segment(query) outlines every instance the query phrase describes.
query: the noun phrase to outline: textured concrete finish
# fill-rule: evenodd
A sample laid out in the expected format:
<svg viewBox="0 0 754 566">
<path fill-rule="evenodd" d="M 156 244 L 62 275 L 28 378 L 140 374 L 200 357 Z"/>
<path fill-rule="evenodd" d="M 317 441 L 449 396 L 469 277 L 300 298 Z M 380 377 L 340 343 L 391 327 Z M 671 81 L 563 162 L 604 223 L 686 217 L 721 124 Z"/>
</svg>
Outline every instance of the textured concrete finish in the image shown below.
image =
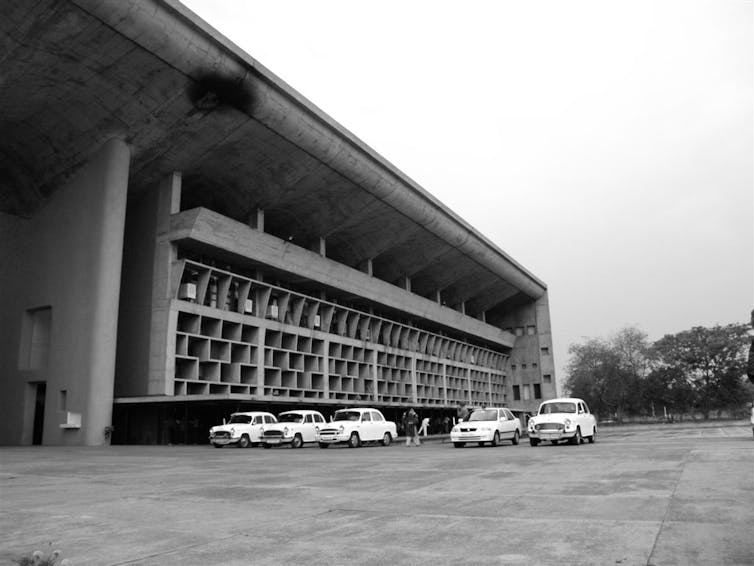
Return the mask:
<svg viewBox="0 0 754 566">
<path fill-rule="evenodd" d="M 644 427 L 603 429 L 594 445 L 528 445 L 456 449 L 446 442 L 429 442 L 420 448 L 392 447 L 216 450 L 206 446 L 79 448 L 46 447 L 1 449 L 0 564 L 9 564 L 17 554 L 45 546 L 49 540 L 78 566 L 114 564 L 264 565 L 269 564 L 356 564 L 739 565 L 754 564 L 754 441 L 749 425 L 741 422 L 723 425 Z"/>
</svg>

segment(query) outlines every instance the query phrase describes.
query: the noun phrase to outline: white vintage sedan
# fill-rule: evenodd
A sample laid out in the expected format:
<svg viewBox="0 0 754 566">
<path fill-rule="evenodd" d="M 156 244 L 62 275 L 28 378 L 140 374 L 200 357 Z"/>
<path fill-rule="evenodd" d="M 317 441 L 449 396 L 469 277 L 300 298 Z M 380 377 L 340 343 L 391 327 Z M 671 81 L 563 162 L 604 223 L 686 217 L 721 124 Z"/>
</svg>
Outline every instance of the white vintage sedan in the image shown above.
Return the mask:
<svg viewBox="0 0 754 566">
<path fill-rule="evenodd" d="M 502 440 L 511 440 L 514 445 L 518 445 L 521 433 L 521 421 L 506 408 L 491 407 L 473 410 L 467 417 L 452 428 L 450 435 L 451 441 L 456 448 L 462 447 L 469 442 L 476 442 L 480 447 L 487 443 L 493 446 L 498 446 Z"/>
<path fill-rule="evenodd" d="M 320 431 L 318 440 L 320 448 L 327 448 L 332 444 L 345 443 L 352 448 L 359 447 L 365 442 L 378 442 L 387 447 L 397 436 L 397 428 L 395 422 L 387 421 L 379 410 L 372 408 L 351 408 L 336 411 L 331 422 L 326 424 Z"/>
<path fill-rule="evenodd" d="M 556 444 L 562 440 L 566 440 L 575 445 L 581 444 L 586 437 L 591 444 L 596 440 L 596 420 L 585 402 L 578 398 L 561 398 L 545 401 L 540 405 L 537 415 L 530 418 L 528 425 L 528 434 L 531 446 L 536 446 L 542 441 L 549 440 L 552 444 Z"/>
<path fill-rule="evenodd" d="M 209 433 L 209 439 L 211 444 L 217 448 L 220 448 L 227 445 L 234 444 L 241 448 L 245 448 L 253 444 L 259 443 L 261 438 L 261 432 L 264 426 L 272 424 L 276 422 L 275 416 L 270 413 L 264 412 L 253 411 L 251 412 L 245 412 L 233 413 L 227 423 L 211 427 Z"/>
<path fill-rule="evenodd" d="M 321 413 L 311 410 L 294 410 L 280 413 L 277 418 L 277 423 L 266 426 L 262 429 L 261 441 L 264 448 L 272 448 L 273 446 L 287 444 L 294 448 L 300 448 L 306 443 L 312 443 L 318 441 L 319 431 L 327 423 Z"/>
</svg>

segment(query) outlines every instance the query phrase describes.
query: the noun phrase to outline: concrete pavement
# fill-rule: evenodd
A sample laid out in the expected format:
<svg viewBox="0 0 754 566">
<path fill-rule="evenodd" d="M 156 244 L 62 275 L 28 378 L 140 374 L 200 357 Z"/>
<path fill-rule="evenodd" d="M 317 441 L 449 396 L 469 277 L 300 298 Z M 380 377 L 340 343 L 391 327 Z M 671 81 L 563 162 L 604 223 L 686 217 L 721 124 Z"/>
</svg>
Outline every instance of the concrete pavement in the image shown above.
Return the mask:
<svg viewBox="0 0 754 566">
<path fill-rule="evenodd" d="M 435 441 L 410 449 L 397 442 L 392 447 L 275 449 L 214 449 L 207 446 L 123 446 L 96 448 L 32 447 L 0 448 L 0 565 L 11 564 L 14 557 L 51 544 L 77 565 L 189 565 L 362 564 L 643 565 L 754 565 L 754 441 L 749 423 L 739 422 L 699 426 L 619 427 L 601 430 L 595 444 L 530 447 L 525 441 L 519 446 L 453 448 L 451 444 Z"/>
</svg>

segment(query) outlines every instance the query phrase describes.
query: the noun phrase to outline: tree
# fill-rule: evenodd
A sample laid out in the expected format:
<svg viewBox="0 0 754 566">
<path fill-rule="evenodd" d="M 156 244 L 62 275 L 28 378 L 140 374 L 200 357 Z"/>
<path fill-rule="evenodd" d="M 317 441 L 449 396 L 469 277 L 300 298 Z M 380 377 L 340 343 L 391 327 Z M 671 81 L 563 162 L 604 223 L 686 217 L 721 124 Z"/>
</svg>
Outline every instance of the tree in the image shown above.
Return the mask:
<svg viewBox="0 0 754 566">
<path fill-rule="evenodd" d="M 717 325 L 711 328 L 697 327 L 676 334 L 664 336 L 653 345 L 659 369 L 669 370 L 674 368 L 681 372 L 694 394 L 696 406 L 701 410 L 705 418 L 709 418 L 711 410 L 734 406 L 744 397 L 743 377 L 746 366 L 747 328 L 745 324 L 730 324 L 725 326 Z M 678 383 L 683 380 L 674 379 Z"/>
<path fill-rule="evenodd" d="M 638 409 L 638 382 L 646 371 L 646 363 L 644 353 L 647 349 L 645 334 L 635 328 L 627 328 L 618 332 L 608 341 L 597 339 L 589 339 L 583 344 L 574 344 L 569 347 L 569 362 L 566 370 L 568 375 L 565 385 L 570 394 L 584 399 L 594 412 L 602 416 L 614 415 L 621 421 L 625 412 L 632 412 Z"/>
</svg>

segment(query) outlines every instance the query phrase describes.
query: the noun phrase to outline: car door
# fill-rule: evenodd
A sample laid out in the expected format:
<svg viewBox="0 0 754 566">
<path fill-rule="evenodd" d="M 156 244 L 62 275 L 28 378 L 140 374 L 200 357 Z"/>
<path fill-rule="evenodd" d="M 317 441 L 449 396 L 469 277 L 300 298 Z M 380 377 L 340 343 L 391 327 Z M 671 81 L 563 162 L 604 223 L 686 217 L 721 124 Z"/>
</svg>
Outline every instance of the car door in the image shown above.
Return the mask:
<svg viewBox="0 0 754 566">
<path fill-rule="evenodd" d="M 365 441 L 369 441 L 374 440 L 375 431 L 374 430 L 374 424 L 371 418 L 371 413 L 368 411 L 364 411 L 361 415 L 361 421 L 359 430 L 360 438 Z"/>
<path fill-rule="evenodd" d="M 589 436 L 594 435 L 594 429 L 596 425 L 596 420 L 585 402 L 581 403 L 584 412 L 583 416 L 585 423 L 582 427 L 582 435 Z"/>
<path fill-rule="evenodd" d="M 509 410 L 506 409 L 506 413 L 508 417 L 512 422 L 512 429 L 515 434 L 515 430 L 518 429 L 520 434 L 525 428 L 525 426 L 521 419 L 514 414 Z"/>
<path fill-rule="evenodd" d="M 387 424 L 382 415 L 375 411 L 371 411 L 372 418 L 372 422 L 374 429 L 374 436 L 375 440 L 381 440 L 388 429 Z"/>
<path fill-rule="evenodd" d="M 514 434 L 516 428 L 516 424 L 513 419 L 513 415 L 506 409 L 500 409 L 501 437 L 506 438 L 512 438 Z"/>
<path fill-rule="evenodd" d="M 255 443 L 261 441 L 261 431 L 263 428 L 265 421 L 264 415 L 255 415 L 251 424 L 250 431 L 250 440 Z"/>
<path fill-rule="evenodd" d="M 316 438 L 314 418 L 313 413 L 304 415 L 304 420 L 301 429 L 302 438 L 304 442 L 314 442 Z"/>
</svg>

